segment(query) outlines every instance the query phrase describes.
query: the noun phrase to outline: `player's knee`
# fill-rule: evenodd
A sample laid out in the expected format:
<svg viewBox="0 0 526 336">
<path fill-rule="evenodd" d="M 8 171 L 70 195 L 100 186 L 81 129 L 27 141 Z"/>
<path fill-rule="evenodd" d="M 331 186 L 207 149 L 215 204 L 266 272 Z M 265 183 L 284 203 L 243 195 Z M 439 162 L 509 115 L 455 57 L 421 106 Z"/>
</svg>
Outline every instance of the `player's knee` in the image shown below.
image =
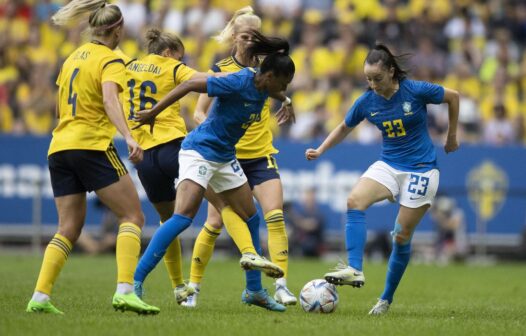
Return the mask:
<svg viewBox="0 0 526 336">
<path fill-rule="evenodd" d="M 358 197 L 354 194 L 350 194 L 347 199 L 347 208 L 349 209 L 360 210 L 362 211 L 366 209 L 366 206 L 364 202 Z"/>
<path fill-rule="evenodd" d="M 217 230 L 222 229 L 223 225 L 223 223 L 220 218 L 218 219 L 214 219 L 210 218 L 206 221 L 209 226 Z"/>
<path fill-rule="evenodd" d="M 144 225 L 145 219 L 143 212 L 139 210 L 140 211 L 131 212 L 125 215 L 121 218 L 121 222 L 130 222 L 140 227 L 141 229 Z"/>
</svg>

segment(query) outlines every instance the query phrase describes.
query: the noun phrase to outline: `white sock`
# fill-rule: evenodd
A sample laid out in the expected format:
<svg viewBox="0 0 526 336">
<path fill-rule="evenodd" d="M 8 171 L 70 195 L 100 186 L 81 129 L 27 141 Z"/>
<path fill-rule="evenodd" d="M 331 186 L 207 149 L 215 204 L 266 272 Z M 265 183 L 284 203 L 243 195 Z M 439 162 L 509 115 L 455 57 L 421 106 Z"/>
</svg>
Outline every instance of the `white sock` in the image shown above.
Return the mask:
<svg viewBox="0 0 526 336">
<path fill-rule="evenodd" d="M 127 294 L 133 292 L 134 292 L 134 287 L 132 284 L 126 283 L 118 283 L 116 292 L 119 294 Z"/>
<path fill-rule="evenodd" d="M 275 286 L 281 286 L 286 287 L 287 283 L 286 278 L 282 277 L 282 278 L 277 279 L 275 284 L 277 285 Z"/>
<path fill-rule="evenodd" d="M 50 300 L 50 296 L 44 293 L 37 291 L 35 291 L 32 297 L 32 301 L 33 300 L 39 303 L 44 303 Z"/>
</svg>

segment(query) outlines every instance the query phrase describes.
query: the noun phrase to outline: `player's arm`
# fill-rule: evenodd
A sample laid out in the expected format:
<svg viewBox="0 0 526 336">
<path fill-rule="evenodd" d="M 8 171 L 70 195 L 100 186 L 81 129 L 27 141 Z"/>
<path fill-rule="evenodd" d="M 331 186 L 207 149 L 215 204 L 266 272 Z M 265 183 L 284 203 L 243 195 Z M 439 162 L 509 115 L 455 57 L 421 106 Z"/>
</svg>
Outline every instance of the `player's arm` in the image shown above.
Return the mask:
<svg viewBox="0 0 526 336">
<path fill-rule="evenodd" d="M 210 97 L 206 94 L 200 94 L 198 99 L 196 105 L 193 118 L 194 120 L 197 124 L 201 124 L 207 118 L 208 114 L 208 110 L 213 100 L 213 97 Z"/>
<path fill-rule="evenodd" d="M 132 137 L 124 116 L 124 114 L 118 96 L 120 87 L 114 82 L 108 81 L 102 83 L 102 88 L 103 102 L 106 113 L 111 122 L 117 129 L 124 138 L 129 148 L 129 158 L 132 163 L 136 163 L 142 160 L 143 152 L 139 145 Z"/>
<path fill-rule="evenodd" d="M 139 111 L 135 114 L 134 120 L 140 123 L 134 127 L 134 129 L 146 124 L 150 124 L 152 129 L 155 117 L 169 106 L 191 92 L 196 92 L 203 93 L 207 92 L 207 77 L 199 77 L 184 82 L 174 88 L 151 109 Z"/>
<path fill-rule="evenodd" d="M 446 143 L 444 147 L 446 154 L 457 150 L 459 146 L 457 139 L 457 128 L 459 112 L 459 94 L 457 91 L 446 88 L 444 88 L 444 95 L 443 102 L 448 104 L 448 117 L 449 121 L 448 128 Z"/>
<path fill-rule="evenodd" d="M 320 156 L 326 151 L 336 145 L 340 143 L 354 128 L 350 128 L 346 125 L 345 121 L 342 121 L 327 137 L 320 146 L 316 149 L 311 148 L 307 149 L 305 155 L 307 160 L 315 160 Z"/>
</svg>

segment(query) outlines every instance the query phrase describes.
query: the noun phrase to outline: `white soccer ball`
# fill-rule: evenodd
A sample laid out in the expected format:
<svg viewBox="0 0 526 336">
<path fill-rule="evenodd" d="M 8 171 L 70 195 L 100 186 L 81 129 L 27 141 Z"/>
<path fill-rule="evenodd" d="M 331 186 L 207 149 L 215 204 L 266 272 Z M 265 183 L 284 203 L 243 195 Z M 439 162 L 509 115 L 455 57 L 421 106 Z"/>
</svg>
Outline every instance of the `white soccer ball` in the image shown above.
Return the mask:
<svg viewBox="0 0 526 336">
<path fill-rule="evenodd" d="M 300 303 L 304 311 L 308 312 L 323 313 L 332 313 L 338 305 L 339 297 L 335 286 L 322 279 L 316 279 L 308 282 L 303 288 L 300 293 Z"/>
</svg>

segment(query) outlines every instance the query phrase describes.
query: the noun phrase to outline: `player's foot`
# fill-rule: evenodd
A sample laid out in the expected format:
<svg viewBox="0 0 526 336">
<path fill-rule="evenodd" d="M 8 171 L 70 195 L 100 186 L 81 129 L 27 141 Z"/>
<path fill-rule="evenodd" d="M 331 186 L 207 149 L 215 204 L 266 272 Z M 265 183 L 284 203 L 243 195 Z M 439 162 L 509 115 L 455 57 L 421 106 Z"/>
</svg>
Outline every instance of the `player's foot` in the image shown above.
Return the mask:
<svg viewBox="0 0 526 336">
<path fill-rule="evenodd" d="M 178 286 L 174 289 L 174 293 L 176 300 L 178 304 L 181 304 L 188 300 L 188 297 L 194 294 L 196 290 L 192 287 L 186 284 L 183 284 Z"/>
<path fill-rule="evenodd" d="M 297 299 L 292 293 L 286 286 L 278 285 L 276 285 L 276 291 L 274 295 L 274 299 L 279 303 L 286 306 L 289 305 L 294 305 L 297 303 Z"/>
<path fill-rule="evenodd" d="M 268 276 L 272 278 L 279 278 L 283 277 L 284 273 L 282 269 L 277 265 L 271 262 L 265 258 L 261 256 L 255 254 L 249 253 L 244 253 L 240 259 L 240 263 L 241 267 L 245 270 L 256 270 L 260 271 L 264 273 Z"/>
<path fill-rule="evenodd" d="M 286 310 L 285 306 L 275 301 L 268 293 L 266 289 L 263 289 L 259 291 L 252 291 L 245 289 L 242 294 L 242 302 L 249 305 L 255 305 L 266 309 L 271 311 L 282 312 Z"/>
<path fill-rule="evenodd" d="M 143 282 L 139 281 L 134 281 L 134 291 L 135 295 L 141 299 L 143 298 L 144 292 L 143 286 Z"/>
<path fill-rule="evenodd" d="M 325 280 L 330 283 L 336 285 L 350 285 L 354 287 L 362 287 L 365 283 L 365 278 L 364 273 L 342 263 L 339 263 L 335 268 L 333 272 L 326 273 L 324 276 Z"/>
<path fill-rule="evenodd" d="M 188 296 L 186 301 L 182 302 L 181 305 L 188 308 L 195 308 L 197 305 L 197 299 L 200 292 L 201 291 L 197 288 L 192 288 L 194 289 L 194 293 Z"/>
<path fill-rule="evenodd" d="M 123 312 L 126 311 L 131 311 L 141 315 L 142 314 L 146 315 L 150 314 L 154 315 L 159 313 L 160 311 L 159 307 L 152 306 L 142 301 L 136 294 L 132 292 L 133 293 L 123 294 L 115 293 L 113 297 L 112 305 L 116 311 L 119 310 Z"/>
<path fill-rule="evenodd" d="M 379 299 L 378 300 L 378 301 L 369 312 L 369 315 L 382 315 L 388 312 L 390 305 L 388 301 L 387 300 Z"/>
<path fill-rule="evenodd" d="M 32 300 L 30 300 L 27 306 L 26 311 L 26 312 L 31 313 L 46 313 L 64 315 L 64 313 L 52 305 L 50 301 L 45 301 L 47 302 L 42 303 Z"/>
</svg>

